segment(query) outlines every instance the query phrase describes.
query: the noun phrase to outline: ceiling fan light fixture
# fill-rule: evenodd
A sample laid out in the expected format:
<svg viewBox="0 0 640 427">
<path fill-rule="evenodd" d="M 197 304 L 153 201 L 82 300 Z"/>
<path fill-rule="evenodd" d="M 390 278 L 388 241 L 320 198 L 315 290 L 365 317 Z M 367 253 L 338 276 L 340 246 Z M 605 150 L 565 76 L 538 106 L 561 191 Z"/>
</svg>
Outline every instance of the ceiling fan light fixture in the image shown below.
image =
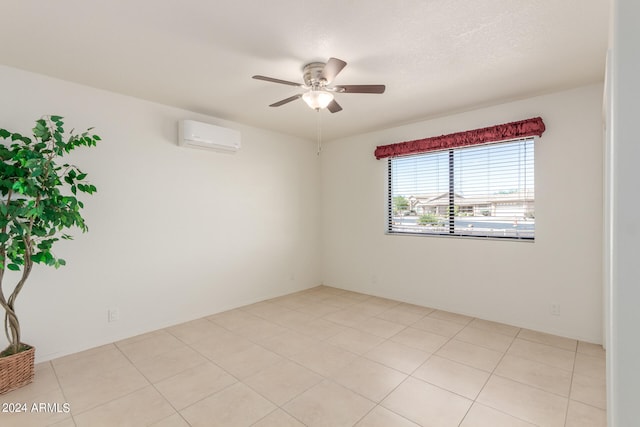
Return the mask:
<svg viewBox="0 0 640 427">
<path fill-rule="evenodd" d="M 303 99 L 309 107 L 315 110 L 324 109 L 333 101 L 334 97 L 332 93 L 322 90 L 313 90 L 313 89 L 304 93 L 302 96 Z"/>
</svg>

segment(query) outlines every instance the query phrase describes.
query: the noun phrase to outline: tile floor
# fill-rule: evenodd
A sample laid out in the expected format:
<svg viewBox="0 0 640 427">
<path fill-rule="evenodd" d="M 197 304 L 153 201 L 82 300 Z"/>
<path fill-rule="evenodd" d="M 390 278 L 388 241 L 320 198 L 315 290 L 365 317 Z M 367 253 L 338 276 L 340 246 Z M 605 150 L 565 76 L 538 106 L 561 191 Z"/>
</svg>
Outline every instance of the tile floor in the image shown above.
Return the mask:
<svg viewBox="0 0 640 427">
<path fill-rule="evenodd" d="M 560 426 L 573 427 L 605 426 L 605 353 L 600 346 L 433 309 L 321 286 L 132 338 L 37 365 L 35 383 L 0 397 L 0 402 L 23 403 L 59 403 L 60 410 L 28 413 L 0 414 L 1 426 L 178 426 L 271 427 L 318 426 L 399 427 L 434 426 L 489 427 Z M 69 403 L 70 412 L 65 412 L 62 403 Z"/>
</svg>

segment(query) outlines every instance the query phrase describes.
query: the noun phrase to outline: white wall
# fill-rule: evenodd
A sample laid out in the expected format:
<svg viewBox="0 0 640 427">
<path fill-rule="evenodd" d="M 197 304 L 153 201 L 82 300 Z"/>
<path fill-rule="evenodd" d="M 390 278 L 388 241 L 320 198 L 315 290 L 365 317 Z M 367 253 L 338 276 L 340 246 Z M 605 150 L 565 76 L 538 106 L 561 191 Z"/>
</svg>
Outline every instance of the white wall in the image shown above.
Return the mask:
<svg viewBox="0 0 640 427">
<path fill-rule="evenodd" d="M 323 284 L 374 294 L 593 342 L 602 341 L 602 83 L 576 89 L 334 141 L 325 145 L 321 158 L 323 240 L 322 245 Z M 527 242 L 385 235 L 387 174 L 387 160 L 375 160 L 373 154 L 375 146 L 478 128 L 528 118 L 540 115 L 548 128 L 535 147 L 536 193 L 536 238 L 534 243 Z M 550 308 L 552 301 L 561 304 L 561 316 L 551 316 Z"/>
<path fill-rule="evenodd" d="M 313 142 L 286 136 L 5 67 L 0 67 L 0 126 L 27 134 L 42 114 L 57 114 L 66 117 L 67 127 L 81 130 L 91 126 L 104 139 L 98 148 L 80 152 L 73 158 L 99 189 L 95 196 L 85 198 L 85 215 L 90 231 L 70 243 L 62 242 L 55 252 L 67 261 L 67 266 L 58 270 L 37 266 L 16 305 L 22 324 L 24 341 L 37 346 L 37 358 L 41 361 L 252 302 L 319 285 L 319 162 Z M 188 118 L 241 130 L 243 148 L 233 155 L 177 147 L 177 120 Z M 107 324 L 107 309 L 120 308 L 120 321 Z"/>
<path fill-rule="evenodd" d="M 637 41 L 640 36 L 640 3 L 635 0 L 615 0 L 613 4 L 612 71 L 612 92 L 607 107 L 611 121 L 609 147 L 613 166 L 608 169 L 612 192 L 607 198 L 612 208 L 610 235 L 612 282 L 610 298 L 610 323 L 608 333 L 607 371 L 608 377 L 608 426 L 613 427 L 634 426 L 638 424 L 638 397 L 640 393 L 640 335 L 638 329 L 640 322 L 640 264 L 639 260 L 640 224 L 639 217 L 640 209 L 639 186 L 640 134 L 638 130 L 640 111 L 638 104 L 640 97 L 640 60 Z"/>
</svg>

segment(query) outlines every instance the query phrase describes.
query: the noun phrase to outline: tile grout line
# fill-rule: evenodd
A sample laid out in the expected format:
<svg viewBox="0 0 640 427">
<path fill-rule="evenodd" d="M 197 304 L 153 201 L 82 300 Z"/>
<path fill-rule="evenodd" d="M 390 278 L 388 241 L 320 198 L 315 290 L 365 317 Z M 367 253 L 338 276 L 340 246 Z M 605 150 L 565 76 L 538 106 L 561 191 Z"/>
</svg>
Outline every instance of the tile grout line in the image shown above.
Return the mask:
<svg viewBox="0 0 640 427">
<path fill-rule="evenodd" d="M 56 378 L 56 381 L 61 392 L 65 400 L 65 402 L 69 402 L 69 400 L 61 383 L 60 380 L 58 373 L 56 370 L 55 366 L 52 362 L 51 360 L 46 362 L 50 365 Z M 70 410 L 70 414 L 72 422 L 73 422 L 74 426 L 77 426 L 73 412 L 73 410 Z"/>
<path fill-rule="evenodd" d="M 576 339 L 576 348 L 574 354 L 573 363 L 571 373 L 571 378 L 570 382 L 568 395 L 567 400 L 567 406 L 565 410 L 564 422 L 564 426 L 566 427 L 567 419 L 568 421 L 569 408 L 570 404 L 574 378 L 577 358 L 577 355 L 578 343 Z"/>
<path fill-rule="evenodd" d="M 520 327 L 517 333 L 512 337 L 511 342 L 498 361 L 492 370 L 484 383 L 473 400 L 473 402 L 469 409 L 461 421 L 460 426 L 464 420 L 468 415 L 472 407 L 477 403 L 481 405 L 483 404 L 477 401 L 482 392 L 486 387 L 488 383 L 495 374 L 496 369 L 500 364 L 515 341 L 515 340 L 521 329 Z M 497 411 L 518 419 L 521 419 L 515 415 L 509 414 L 499 409 L 491 407 L 493 409 Z"/>
</svg>

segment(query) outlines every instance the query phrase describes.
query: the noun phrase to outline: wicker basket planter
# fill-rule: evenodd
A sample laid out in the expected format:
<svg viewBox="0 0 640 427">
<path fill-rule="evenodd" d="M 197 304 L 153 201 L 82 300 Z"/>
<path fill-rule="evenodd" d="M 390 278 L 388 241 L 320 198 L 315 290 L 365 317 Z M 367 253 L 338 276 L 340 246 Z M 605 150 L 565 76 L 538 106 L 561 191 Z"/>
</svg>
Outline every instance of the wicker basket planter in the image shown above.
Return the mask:
<svg viewBox="0 0 640 427">
<path fill-rule="evenodd" d="M 0 358 L 0 394 L 6 393 L 24 386 L 32 382 L 34 377 L 34 365 L 35 347 L 30 347 L 29 349 L 9 356 Z"/>
</svg>

